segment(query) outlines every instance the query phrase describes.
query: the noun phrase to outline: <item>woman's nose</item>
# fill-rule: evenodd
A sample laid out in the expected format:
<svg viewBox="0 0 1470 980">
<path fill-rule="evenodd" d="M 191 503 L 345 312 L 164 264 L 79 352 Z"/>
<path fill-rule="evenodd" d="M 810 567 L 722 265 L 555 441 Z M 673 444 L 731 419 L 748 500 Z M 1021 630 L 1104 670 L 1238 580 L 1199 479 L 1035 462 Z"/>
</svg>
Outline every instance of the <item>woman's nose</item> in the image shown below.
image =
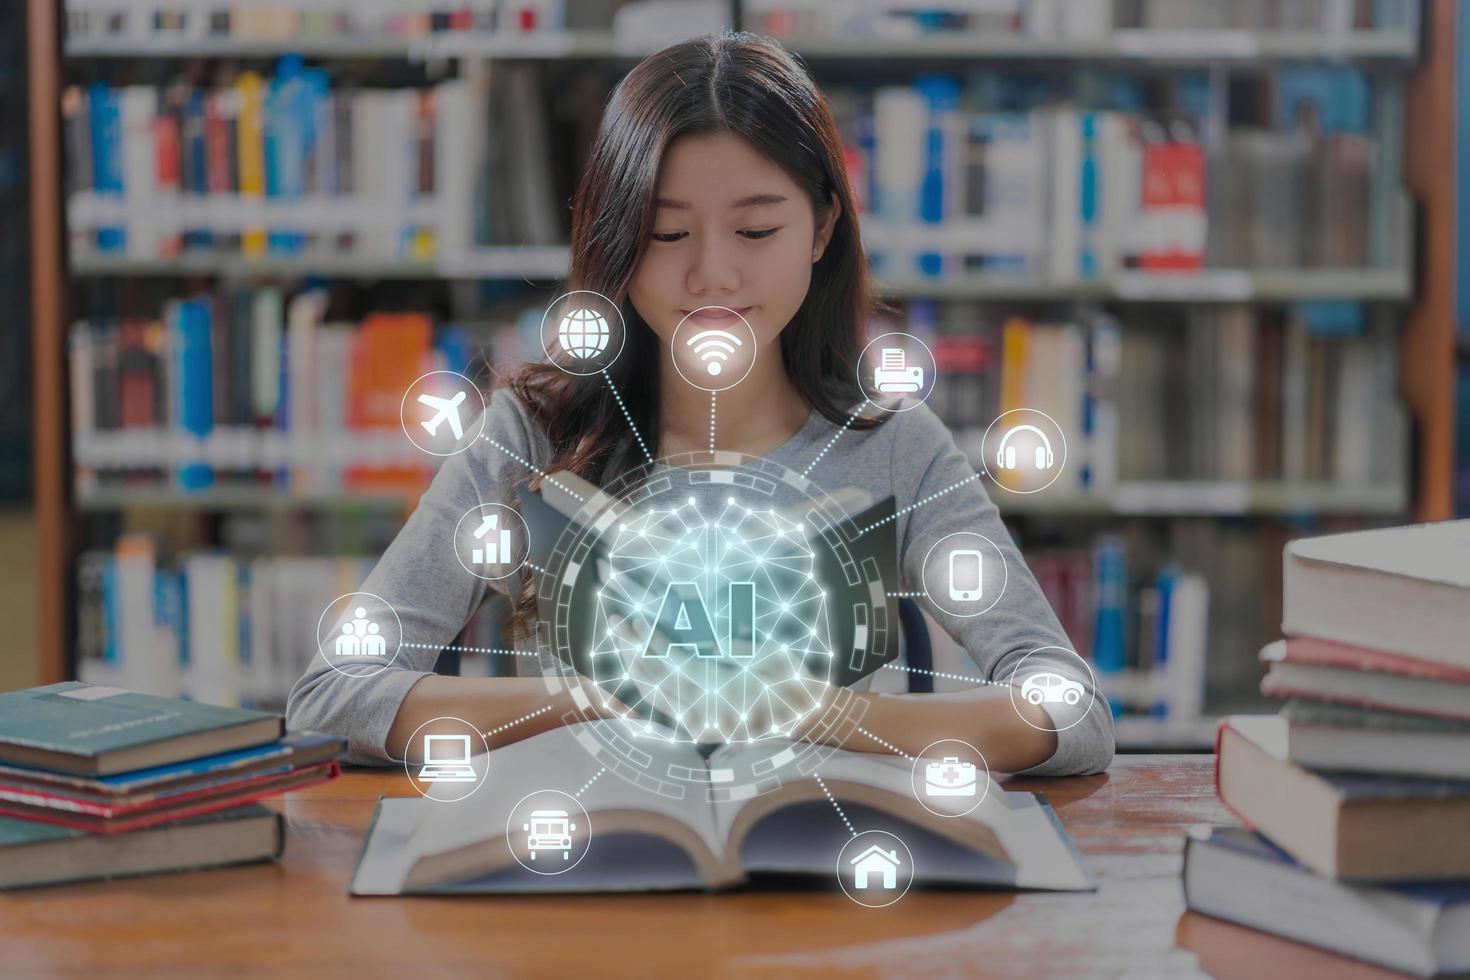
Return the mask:
<svg viewBox="0 0 1470 980">
<path fill-rule="evenodd" d="M 730 246 L 717 236 L 701 236 L 701 241 L 694 246 L 694 251 L 687 277 L 687 287 L 692 294 L 712 298 L 735 293 L 741 285 L 738 264 Z"/>
</svg>

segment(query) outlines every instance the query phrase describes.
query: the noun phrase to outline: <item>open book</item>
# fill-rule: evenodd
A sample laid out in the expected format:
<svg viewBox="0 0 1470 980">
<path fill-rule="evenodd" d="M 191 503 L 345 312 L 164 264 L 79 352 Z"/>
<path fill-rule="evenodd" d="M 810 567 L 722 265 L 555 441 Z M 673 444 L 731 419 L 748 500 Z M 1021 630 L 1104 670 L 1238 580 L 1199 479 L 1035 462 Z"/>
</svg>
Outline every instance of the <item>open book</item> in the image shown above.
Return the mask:
<svg viewBox="0 0 1470 980">
<path fill-rule="evenodd" d="M 486 785 L 455 804 L 419 797 L 381 799 L 351 886 L 354 895 L 624 891 L 728 888 L 772 876 L 812 878 L 834 886 L 838 851 L 854 831 L 885 830 L 900 837 L 913 855 L 915 884 L 1084 891 L 1092 885 L 1049 805 L 1033 793 L 1008 793 L 982 775 L 983 802 L 964 816 L 938 816 L 914 799 L 908 758 L 836 750 L 805 776 L 793 764 L 777 770 L 782 785 L 757 795 L 712 802 L 706 786 L 692 781 L 682 799 L 671 799 L 606 772 L 578 739 L 600 737 L 586 727 L 616 723 L 590 722 L 552 730 L 491 752 Z M 542 876 L 523 868 L 526 835 L 506 833 L 512 809 L 526 794 L 550 788 L 578 789 L 592 827 L 579 822 L 573 834 L 579 841 L 591 836 L 583 859 L 569 872 Z M 693 746 L 668 744 L 653 763 L 713 771 L 737 765 L 736 754 L 776 755 L 791 744 L 778 742 L 720 747 L 707 758 Z M 814 777 L 819 775 L 847 816 L 844 820 Z"/>
</svg>

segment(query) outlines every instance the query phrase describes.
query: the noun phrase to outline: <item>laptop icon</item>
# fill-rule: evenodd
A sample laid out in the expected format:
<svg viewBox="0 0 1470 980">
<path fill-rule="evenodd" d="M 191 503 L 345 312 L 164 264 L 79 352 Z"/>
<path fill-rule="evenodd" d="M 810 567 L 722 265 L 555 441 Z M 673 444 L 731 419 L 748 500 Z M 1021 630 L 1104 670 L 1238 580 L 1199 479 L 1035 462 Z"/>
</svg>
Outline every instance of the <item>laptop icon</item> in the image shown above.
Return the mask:
<svg viewBox="0 0 1470 980">
<path fill-rule="evenodd" d="M 425 735 L 423 742 L 423 752 L 424 764 L 418 774 L 418 779 L 429 782 L 474 782 L 479 778 L 469 762 L 470 754 L 470 740 L 468 735 Z"/>
</svg>

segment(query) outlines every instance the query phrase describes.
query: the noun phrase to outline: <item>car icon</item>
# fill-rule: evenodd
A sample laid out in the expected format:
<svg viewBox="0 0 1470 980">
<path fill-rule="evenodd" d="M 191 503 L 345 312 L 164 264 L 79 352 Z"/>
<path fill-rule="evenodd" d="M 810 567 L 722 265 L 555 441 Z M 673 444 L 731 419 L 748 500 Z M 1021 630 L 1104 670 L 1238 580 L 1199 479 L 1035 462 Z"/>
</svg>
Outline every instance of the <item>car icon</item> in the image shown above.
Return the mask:
<svg viewBox="0 0 1470 980">
<path fill-rule="evenodd" d="M 1065 704 L 1071 706 L 1079 703 L 1085 692 L 1083 685 L 1053 672 L 1040 672 L 1026 679 L 1021 686 L 1022 698 L 1034 705 L 1039 705 L 1045 702 Z"/>
</svg>

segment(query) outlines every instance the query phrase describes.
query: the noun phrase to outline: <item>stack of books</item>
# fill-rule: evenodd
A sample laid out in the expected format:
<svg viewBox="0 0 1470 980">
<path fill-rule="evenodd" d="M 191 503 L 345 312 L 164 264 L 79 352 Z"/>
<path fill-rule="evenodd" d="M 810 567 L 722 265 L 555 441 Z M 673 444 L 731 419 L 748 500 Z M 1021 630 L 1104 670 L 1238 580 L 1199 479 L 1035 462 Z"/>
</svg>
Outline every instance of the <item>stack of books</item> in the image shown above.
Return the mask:
<svg viewBox="0 0 1470 980">
<path fill-rule="evenodd" d="M 1291 543 L 1285 550 L 1283 640 L 1264 649 L 1264 693 L 1286 700 L 1279 715 L 1227 718 L 1219 731 L 1217 781 L 1220 798 L 1255 832 L 1219 827 L 1192 835 L 1185 854 L 1185 891 L 1191 909 L 1419 975 L 1470 970 L 1470 639 L 1470 520 L 1328 536 Z"/>
<path fill-rule="evenodd" d="M 218 866 L 273 859 L 283 850 L 284 828 L 280 815 L 253 801 L 336 777 L 345 744 L 340 738 L 316 735 L 284 735 L 281 717 L 247 709 L 220 707 L 71 682 L 0 694 L 0 889 Z"/>
</svg>

